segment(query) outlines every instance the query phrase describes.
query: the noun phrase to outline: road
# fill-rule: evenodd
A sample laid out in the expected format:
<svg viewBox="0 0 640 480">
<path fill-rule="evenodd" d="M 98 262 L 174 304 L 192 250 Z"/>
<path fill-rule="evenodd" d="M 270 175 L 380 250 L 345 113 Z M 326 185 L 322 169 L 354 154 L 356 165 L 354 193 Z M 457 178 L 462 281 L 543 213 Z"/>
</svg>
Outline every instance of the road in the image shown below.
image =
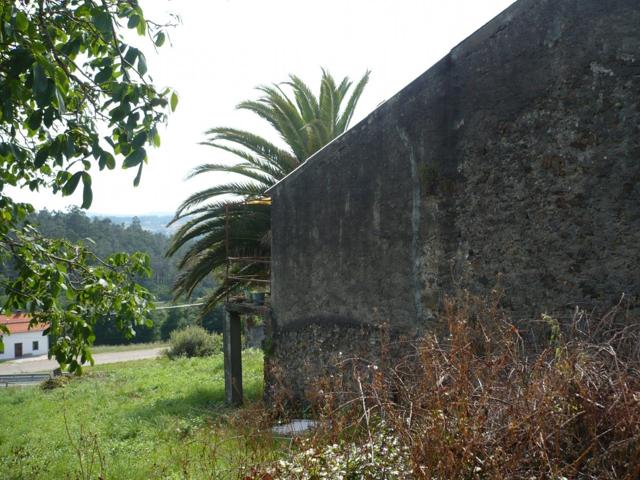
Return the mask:
<svg viewBox="0 0 640 480">
<path fill-rule="evenodd" d="M 58 367 L 56 360 L 49 360 L 45 357 L 26 358 L 10 361 L 0 363 L 0 375 L 5 374 L 48 372 Z M 166 347 L 158 347 L 160 348 L 103 353 L 93 354 L 95 364 L 105 364 L 145 359 L 160 357 L 166 349 Z"/>
</svg>

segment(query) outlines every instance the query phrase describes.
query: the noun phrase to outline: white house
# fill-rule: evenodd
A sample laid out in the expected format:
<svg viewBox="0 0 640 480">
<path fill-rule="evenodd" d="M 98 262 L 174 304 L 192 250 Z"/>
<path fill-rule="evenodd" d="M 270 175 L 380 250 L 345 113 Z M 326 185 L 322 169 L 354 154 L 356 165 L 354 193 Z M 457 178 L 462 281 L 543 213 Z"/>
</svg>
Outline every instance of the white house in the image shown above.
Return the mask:
<svg viewBox="0 0 640 480">
<path fill-rule="evenodd" d="M 44 335 L 43 331 L 47 328 L 47 324 L 40 324 L 29 329 L 30 317 L 21 314 L 9 316 L 0 315 L 0 323 L 8 328 L 9 334 L 0 334 L 4 345 L 4 350 L 0 355 L 0 360 L 13 359 L 28 356 L 36 356 L 48 354 L 49 344 L 48 336 Z"/>
</svg>

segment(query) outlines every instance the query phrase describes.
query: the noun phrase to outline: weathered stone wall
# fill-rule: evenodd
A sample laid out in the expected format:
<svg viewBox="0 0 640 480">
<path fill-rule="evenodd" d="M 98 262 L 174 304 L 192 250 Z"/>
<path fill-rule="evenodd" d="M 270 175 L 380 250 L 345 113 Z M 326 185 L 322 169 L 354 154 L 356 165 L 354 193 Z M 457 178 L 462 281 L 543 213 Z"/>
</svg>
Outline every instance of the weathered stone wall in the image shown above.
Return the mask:
<svg viewBox="0 0 640 480">
<path fill-rule="evenodd" d="M 339 139 L 329 145 L 272 190 L 272 301 L 274 328 L 270 363 L 283 366 L 290 379 L 298 376 L 308 361 L 314 329 L 330 325 L 379 325 L 386 322 L 399 331 L 415 334 L 435 327 L 442 297 L 464 288 L 483 295 L 499 283 L 505 291 L 505 304 L 516 318 L 534 318 L 546 311 L 562 317 L 578 306 L 599 310 L 610 307 L 624 292 L 632 307 L 640 302 L 640 7 L 638 0 L 521 0 L 452 50 L 450 54 Z M 332 334 L 335 344 L 349 342 L 350 328 L 341 327 Z M 353 350 L 367 353 L 366 342 L 354 341 Z M 312 363 L 322 372 L 328 359 Z"/>
<path fill-rule="evenodd" d="M 363 366 L 379 364 L 381 348 L 381 333 L 376 327 L 326 322 L 328 323 L 304 325 L 304 327 L 281 330 L 275 338 L 277 350 L 272 353 L 268 348 L 265 353 L 265 396 L 270 403 L 290 406 L 308 402 L 323 401 L 320 397 L 324 390 L 355 391 L 351 375 L 353 367 L 361 370 Z M 281 349 L 286 345 L 286 353 Z"/>
</svg>

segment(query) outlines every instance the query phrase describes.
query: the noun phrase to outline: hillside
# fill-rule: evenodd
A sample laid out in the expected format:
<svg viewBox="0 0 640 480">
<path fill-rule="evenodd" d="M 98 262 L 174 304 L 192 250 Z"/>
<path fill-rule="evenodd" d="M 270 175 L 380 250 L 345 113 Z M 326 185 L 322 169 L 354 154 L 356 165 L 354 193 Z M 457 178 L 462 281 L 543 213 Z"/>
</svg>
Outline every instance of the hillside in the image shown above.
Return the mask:
<svg viewBox="0 0 640 480">
<path fill-rule="evenodd" d="M 169 213 L 159 213 L 161 214 L 143 215 L 136 216 L 130 215 L 115 215 L 89 214 L 89 217 L 101 220 L 107 219 L 117 225 L 122 225 L 128 227 L 135 223 L 139 223 L 140 227 L 144 230 L 154 233 L 158 233 L 169 236 L 180 226 L 180 222 L 177 223 L 168 227 L 168 223 L 173 219 L 173 214 Z"/>
<path fill-rule="evenodd" d="M 77 207 L 65 212 L 42 210 L 32 216 L 31 221 L 38 225 L 42 234 L 51 238 L 62 238 L 75 242 L 81 241 L 87 244 L 93 244 L 92 248 L 98 256 L 105 257 L 116 252 L 132 253 L 138 251 L 146 253 L 150 256 L 153 275 L 148 279 L 140 279 L 140 283 L 156 295 L 159 300 L 169 300 L 171 296 L 171 287 L 177 272 L 175 259 L 167 259 L 164 255 L 169 241 L 166 235 L 159 233 L 155 233 L 143 228 L 141 221 L 133 217 L 130 223 L 124 222 L 116 223 L 107 218 L 90 217 Z"/>
<path fill-rule="evenodd" d="M 145 229 L 141 220 L 135 217 L 116 217 L 121 221 L 117 223 L 108 218 L 91 217 L 78 207 L 65 212 L 42 210 L 32 215 L 29 220 L 38 226 L 43 235 L 50 238 L 63 238 L 73 242 L 82 242 L 94 251 L 99 257 L 104 258 L 116 252 L 142 252 L 149 255 L 152 271 L 151 278 L 139 278 L 138 282 L 154 294 L 157 302 L 172 302 L 172 286 L 178 273 L 176 257 L 166 259 L 165 254 L 169 241 L 168 235 Z M 210 330 L 221 330 L 221 312 L 215 311 L 200 319 L 200 310 L 196 307 L 188 309 L 176 309 L 155 311 L 152 316 L 154 326 L 150 328 L 140 326 L 133 340 L 126 339 L 109 321 L 100 322 L 95 326 L 96 344 L 120 344 L 130 342 L 150 342 L 168 338 L 172 330 L 189 324 L 200 323 Z M 211 277 L 194 291 L 193 298 L 204 296 L 215 285 Z M 0 265 L 0 276 L 11 277 L 11 265 Z M 159 225 L 162 217 L 147 217 L 156 218 L 155 225 Z M 153 221 L 146 224 L 153 225 Z M 123 221 L 128 218 L 129 222 Z"/>
</svg>

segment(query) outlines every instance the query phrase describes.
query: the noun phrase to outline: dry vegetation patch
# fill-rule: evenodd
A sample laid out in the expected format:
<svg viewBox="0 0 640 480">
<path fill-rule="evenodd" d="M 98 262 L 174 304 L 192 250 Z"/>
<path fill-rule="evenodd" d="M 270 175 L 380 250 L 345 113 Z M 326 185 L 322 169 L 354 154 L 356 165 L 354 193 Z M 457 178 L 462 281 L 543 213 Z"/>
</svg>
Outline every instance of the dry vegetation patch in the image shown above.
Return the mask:
<svg viewBox="0 0 640 480">
<path fill-rule="evenodd" d="M 524 327 L 516 328 L 494 303 L 466 297 L 463 301 L 448 301 L 444 312 L 449 334 L 443 338 L 433 335 L 412 343 L 411 354 L 397 361 L 387 353 L 395 348 L 390 341 L 377 364 L 344 362 L 349 374 L 319 380 L 312 411 L 323 427 L 311 438 L 300 443 L 298 453 L 292 454 L 286 462 L 256 470 L 251 479 L 294 478 L 304 479 L 335 478 L 498 479 L 578 478 L 591 479 L 640 479 L 640 385 L 638 324 L 627 317 L 621 307 L 594 322 L 580 312 L 566 326 L 545 315 L 540 330 L 546 337 L 546 344 L 534 351 L 524 338 Z M 363 473 L 376 470 L 378 476 Z M 397 443 L 397 451 L 389 448 Z M 386 455 L 377 455 L 383 448 Z"/>
</svg>

